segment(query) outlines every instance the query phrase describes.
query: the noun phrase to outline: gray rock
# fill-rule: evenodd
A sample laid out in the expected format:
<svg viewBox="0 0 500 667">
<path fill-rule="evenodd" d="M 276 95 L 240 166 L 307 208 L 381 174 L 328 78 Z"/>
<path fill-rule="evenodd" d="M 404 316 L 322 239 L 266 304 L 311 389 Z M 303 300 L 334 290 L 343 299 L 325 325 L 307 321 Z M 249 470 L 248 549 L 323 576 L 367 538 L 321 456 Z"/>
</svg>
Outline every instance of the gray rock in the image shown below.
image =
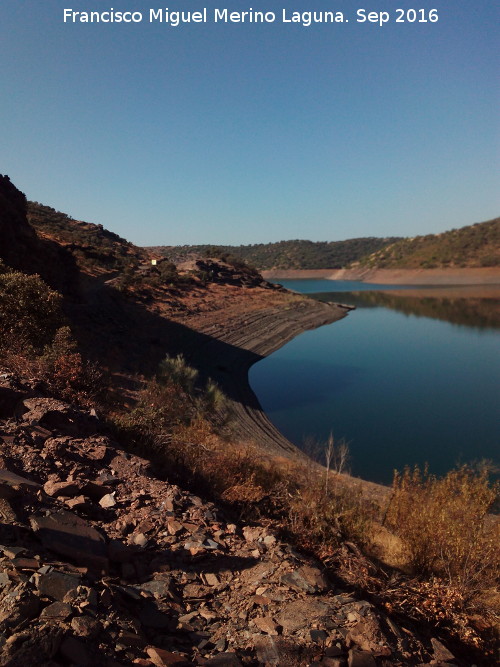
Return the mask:
<svg viewBox="0 0 500 667">
<path fill-rule="evenodd" d="M 116 505 L 116 501 L 114 495 L 114 493 L 110 493 L 103 496 L 99 501 L 99 505 L 104 508 L 106 509 L 112 507 Z"/>
<path fill-rule="evenodd" d="M 324 592 L 329 588 L 327 580 L 318 568 L 309 566 L 304 566 L 292 572 L 284 575 L 281 580 L 283 584 L 287 585 L 297 590 L 306 592 L 307 593 L 313 593 Z"/>
<path fill-rule="evenodd" d="M 280 658 L 279 653 L 273 638 L 269 636 L 259 637 L 255 640 L 254 645 L 259 663 L 270 665 L 280 665 Z"/>
<path fill-rule="evenodd" d="M 8 592 L 0 602 L 0 624 L 5 623 L 6 626 L 13 627 L 24 621 L 32 619 L 38 614 L 40 603 L 38 596 L 21 584 L 14 589 Z"/>
<path fill-rule="evenodd" d="M 263 632 L 269 635 L 273 635 L 274 636 L 278 635 L 278 627 L 271 617 L 268 616 L 264 617 L 257 617 L 252 620 L 262 633 Z"/>
<path fill-rule="evenodd" d="M 323 643 L 328 638 L 328 634 L 323 630 L 311 629 L 310 632 L 310 636 L 312 641 L 316 643 Z"/>
<path fill-rule="evenodd" d="M 36 577 L 37 586 L 38 590 L 42 596 L 46 596 L 58 601 L 63 601 L 66 595 L 69 591 L 76 590 L 80 583 L 80 578 L 76 576 L 54 570 L 46 574 L 41 574 Z"/>
<path fill-rule="evenodd" d="M 0 497 L 7 498 L 7 499 L 13 496 L 17 492 L 24 490 L 37 490 L 41 488 L 41 485 L 29 479 L 13 473 L 6 469 L 0 469 Z"/>
<path fill-rule="evenodd" d="M 435 638 L 431 638 L 431 642 L 434 653 L 434 659 L 438 661 L 451 661 L 455 659 L 455 657 L 440 641 Z"/>
<path fill-rule="evenodd" d="M 369 611 L 364 618 L 362 618 L 352 627 L 351 627 L 347 636 L 348 641 L 355 644 L 361 649 L 378 656 L 387 656 L 391 655 L 391 649 L 387 646 L 388 641 L 382 632 L 378 619 L 373 612 Z"/>
<path fill-rule="evenodd" d="M 46 624 L 45 627 L 39 627 L 34 631 L 25 630 L 11 635 L 8 641 L 3 647 L 1 654 L 1 664 L 11 667 L 22 667 L 43 665 L 47 667 L 55 667 L 60 664 L 51 660 L 56 654 L 59 648 L 62 638 L 63 630 L 55 624 Z"/>
<path fill-rule="evenodd" d="M 188 661 L 181 655 L 155 647 L 148 647 L 146 651 L 152 663 L 158 667 L 166 667 L 170 666 L 175 667 L 182 667 L 193 664 Z"/>
<path fill-rule="evenodd" d="M 75 481 L 55 481 L 49 480 L 44 485 L 44 490 L 46 494 L 52 497 L 60 497 L 58 496 L 72 497 L 79 494 L 81 489 L 81 484 Z"/>
<path fill-rule="evenodd" d="M 46 516 L 30 517 L 30 523 L 46 548 L 73 559 L 77 562 L 99 572 L 108 571 L 109 565 L 105 541 L 102 535 L 87 522 L 70 512 L 60 510 Z"/>
<path fill-rule="evenodd" d="M 376 662 L 373 656 L 369 652 L 365 651 L 361 651 L 354 649 L 350 649 L 348 656 L 348 667 L 376 667 Z"/>
<path fill-rule="evenodd" d="M 151 580 L 139 585 L 137 585 L 132 587 L 140 591 L 146 591 L 163 597 L 167 596 L 170 591 L 171 584 L 170 577 L 165 579 L 157 579 Z"/>
<path fill-rule="evenodd" d="M 58 601 L 53 603 L 49 605 L 43 609 L 40 615 L 40 619 L 57 622 L 63 621 L 67 619 L 71 615 L 73 611 L 71 605 L 63 602 Z"/>
<path fill-rule="evenodd" d="M 148 543 L 148 539 L 145 534 L 141 532 L 136 534 L 131 537 L 131 543 L 137 546 L 142 547 L 144 548 Z"/>
<path fill-rule="evenodd" d="M 304 627 L 310 627 L 321 619 L 326 618 L 331 614 L 332 610 L 331 605 L 322 600 L 316 599 L 305 599 L 303 600 L 295 600 L 283 606 L 283 608 L 280 613 L 276 615 L 276 620 L 282 627 L 290 632 L 297 630 Z"/>
<path fill-rule="evenodd" d="M 75 633 L 77 635 L 81 637 L 94 638 L 101 632 L 102 628 L 101 622 L 87 615 L 73 617 L 71 622 L 71 626 Z"/>
</svg>

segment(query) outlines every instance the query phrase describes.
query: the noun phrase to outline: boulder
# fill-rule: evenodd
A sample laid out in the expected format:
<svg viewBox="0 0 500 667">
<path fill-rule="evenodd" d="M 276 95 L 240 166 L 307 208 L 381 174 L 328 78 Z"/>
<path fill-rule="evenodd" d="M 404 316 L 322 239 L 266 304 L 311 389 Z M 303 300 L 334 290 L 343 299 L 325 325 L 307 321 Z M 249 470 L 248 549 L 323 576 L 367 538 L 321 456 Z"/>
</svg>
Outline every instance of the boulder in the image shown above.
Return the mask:
<svg viewBox="0 0 500 667">
<path fill-rule="evenodd" d="M 86 521 L 72 513 L 64 510 L 60 510 L 44 516 L 34 516 L 29 519 L 33 529 L 38 535 L 45 547 L 59 554 L 69 557 L 78 563 L 100 572 L 107 572 L 109 567 L 106 544 L 102 535 Z"/>
</svg>

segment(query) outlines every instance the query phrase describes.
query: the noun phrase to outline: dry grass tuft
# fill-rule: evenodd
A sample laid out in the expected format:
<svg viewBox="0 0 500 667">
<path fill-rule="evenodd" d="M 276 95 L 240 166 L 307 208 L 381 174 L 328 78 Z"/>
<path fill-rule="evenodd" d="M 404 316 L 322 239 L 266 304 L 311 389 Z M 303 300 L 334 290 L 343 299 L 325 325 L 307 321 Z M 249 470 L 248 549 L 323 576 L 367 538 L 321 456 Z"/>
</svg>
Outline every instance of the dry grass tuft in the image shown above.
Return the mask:
<svg viewBox="0 0 500 667">
<path fill-rule="evenodd" d="M 473 603 L 487 591 L 498 585 L 500 572 L 500 523 L 488 517 L 488 513 L 498 495 L 499 485 L 490 483 L 486 471 L 476 471 L 469 467 L 463 466 L 439 479 L 418 468 L 408 469 L 395 476 L 393 493 L 386 515 L 387 525 L 402 539 L 408 560 L 416 573 L 428 576 L 437 575 L 459 594 L 464 605 Z"/>
</svg>

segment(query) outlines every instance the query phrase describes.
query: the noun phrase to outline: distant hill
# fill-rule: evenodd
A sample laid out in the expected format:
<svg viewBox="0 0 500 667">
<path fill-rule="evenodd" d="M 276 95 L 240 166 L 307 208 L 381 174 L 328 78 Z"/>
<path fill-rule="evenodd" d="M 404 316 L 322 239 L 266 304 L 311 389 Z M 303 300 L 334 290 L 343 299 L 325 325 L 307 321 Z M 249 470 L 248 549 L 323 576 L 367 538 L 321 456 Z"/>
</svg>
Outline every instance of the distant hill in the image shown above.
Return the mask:
<svg viewBox="0 0 500 667">
<path fill-rule="evenodd" d="M 197 256 L 232 256 L 256 267 L 259 271 L 275 269 L 332 269 L 345 267 L 351 263 L 359 260 L 363 257 L 399 240 L 400 237 L 379 238 L 367 237 L 333 242 L 314 242 L 306 240 L 298 240 L 282 241 L 274 243 L 231 246 L 212 246 L 208 245 L 178 246 L 160 246 L 147 249 L 164 256 L 175 263 L 193 258 Z"/>
<path fill-rule="evenodd" d="M 359 262 L 359 266 L 379 269 L 452 268 L 464 268 L 495 267 L 500 266 L 500 217 L 495 219 L 438 234 L 434 234 L 399 240 L 378 250 L 363 258 Z"/>
<path fill-rule="evenodd" d="M 500 267 L 500 217 L 492 220 L 441 233 L 411 238 L 391 237 L 384 238 L 366 237 L 334 242 L 315 242 L 304 240 L 281 241 L 276 243 L 230 246 L 193 245 L 152 247 L 148 250 L 163 256 L 176 263 L 202 256 L 225 257 L 236 258 L 256 267 L 260 271 L 268 270 L 315 269 L 338 269 L 355 266 L 377 269 L 457 268 Z"/>
</svg>

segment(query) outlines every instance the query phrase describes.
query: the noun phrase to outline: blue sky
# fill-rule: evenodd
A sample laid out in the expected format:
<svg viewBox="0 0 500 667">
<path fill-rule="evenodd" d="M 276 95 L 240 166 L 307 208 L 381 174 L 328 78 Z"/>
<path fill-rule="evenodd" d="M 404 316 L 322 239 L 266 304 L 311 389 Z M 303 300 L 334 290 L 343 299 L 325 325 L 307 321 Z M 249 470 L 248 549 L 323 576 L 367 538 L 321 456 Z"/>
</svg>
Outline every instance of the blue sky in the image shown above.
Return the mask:
<svg viewBox="0 0 500 667">
<path fill-rule="evenodd" d="M 256 243 L 286 239 L 337 240 L 359 236 L 412 235 L 439 232 L 499 215 L 498 3 L 494 0 L 447 0 L 351 2 L 257 0 L 253 3 L 176 0 L 162 5 L 150 0 L 22 0 L 2 0 L 0 7 L 0 167 L 27 196 L 81 219 L 101 224 L 140 245 L 199 243 Z M 144 12 L 141 24 L 63 24 L 63 8 L 85 11 L 132 10 Z M 213 7 L 275 11 L 278 20 L 271 24 L 213 24 Z M 177 26 L 149 23 L 149 8 L 193 11 L 207 6 L 210 23 Z M 283 7 L 288 11 L 343 11 L 349 23 L 306 26 L 281 23 Z M 395 23 L 396 8 L 438 9 L 438 23 Z M 392 20 L 384 26 L 356 23 L 356 10 L 362 8 L 389 12 Z"/>
</svg>

